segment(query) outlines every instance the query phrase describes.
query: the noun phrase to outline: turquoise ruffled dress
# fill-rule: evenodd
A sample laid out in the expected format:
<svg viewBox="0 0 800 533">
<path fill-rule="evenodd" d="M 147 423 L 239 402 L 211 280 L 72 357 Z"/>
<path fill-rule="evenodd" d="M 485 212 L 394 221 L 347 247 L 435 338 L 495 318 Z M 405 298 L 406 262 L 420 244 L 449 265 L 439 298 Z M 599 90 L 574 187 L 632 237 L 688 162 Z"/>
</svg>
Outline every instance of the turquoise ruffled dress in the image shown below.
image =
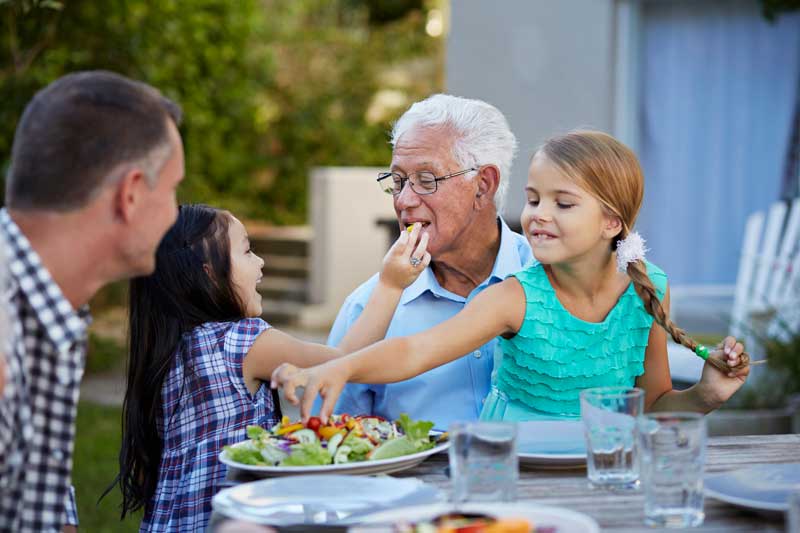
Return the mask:
<svg viewBox="0 0 800 533">
<path fill-rule="evenodd" d="M 521 328 L 515 336 L 509 339 L 500 338 L 495 355 L 495 364 L 490 393 L 486 399 L 480 416 L 481 420 L 502 420 L 511 421 L 576 419 L 580 417 L 579 392 L 586 388 L 604 386 L 633 386 L 637 377 L 643 374 L 645 352 L 653 318 L 647 311 L 631 283 L 601 323 L 587 322 L 574 316 L 561 305 L 541 263 L 535 263 L 514 275 L 523 287 L 526 297 L 526 314 Z M 659 298 L 663 300 L 668 279 L 662 270 L 648 262 L 647 269 Z"/>
</svg>

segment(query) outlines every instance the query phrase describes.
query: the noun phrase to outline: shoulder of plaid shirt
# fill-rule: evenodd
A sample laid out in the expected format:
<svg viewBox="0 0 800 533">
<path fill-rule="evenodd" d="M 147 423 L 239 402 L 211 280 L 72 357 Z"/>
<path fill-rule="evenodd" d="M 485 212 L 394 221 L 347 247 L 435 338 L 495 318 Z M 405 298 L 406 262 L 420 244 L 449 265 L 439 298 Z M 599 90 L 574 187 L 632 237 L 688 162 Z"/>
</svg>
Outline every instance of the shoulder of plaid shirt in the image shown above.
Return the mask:
<svg viewBox="0 0 800 533">
<path fill-rule="evenodd" d="M 74 428 L 78 391 L 86 353 L 86 329 L 89 323 L 88 306 L 74 311 L 18 227 L 3 208 L 0 212 L 0 232 L 9 267 L 8 284 L 3 286 L 0 294 L 7 305 L 10 341 L 6 346 L 6 384 L 0 403 L 0 530 L 23 531 L 61 531 L 63 526 L 77 526 L 78 522 L 74 488 L 70 484 Z M 36 357 L 38 365 L 25 365 L 25 356 Z M 56 449 L 48 452 L 43 448 L 42 443 L 48 447 L 56 445 Z M 34 464 L 30 457 L 32 452 L 40 461 Z M 47 430 L 49 438 L 40 438 L 42 433 Z M 36 411 L 50 408 L 58 407 L 42 413 Z M 39 440 L 38 446 L 33 444 L 34 438 Z M 38 368 L 49 363 L 48 369 Z"/>
</svg>

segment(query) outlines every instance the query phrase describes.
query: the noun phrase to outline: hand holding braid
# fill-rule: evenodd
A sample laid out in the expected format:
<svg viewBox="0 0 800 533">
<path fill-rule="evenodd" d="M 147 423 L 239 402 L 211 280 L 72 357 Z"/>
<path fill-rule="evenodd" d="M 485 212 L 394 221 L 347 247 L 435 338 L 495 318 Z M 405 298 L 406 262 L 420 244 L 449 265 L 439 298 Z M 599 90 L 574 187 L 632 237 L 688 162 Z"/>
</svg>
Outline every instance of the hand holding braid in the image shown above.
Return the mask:
<svg viewBox="0 0 800 533">
<path fill-rule="evenodd" d="M 738 365 L 730 366 L 726 360 L 722 360 L 709 356 L 707 348 L 699 344 L 682 329 L 672 322 L 663 308 L 651 280 L 647 274 L 645 263 L 641 259 L 633 261 L 627 263 L 627 272 L 634 284 L 634 288 L 641 299 L 646 310 L 653 316 L 656 323 L 664 329 L 672 338 L 676 342 L 690 349 L 724 374 L 738 373 L 750 366 L 750 356 L 744 352 L 740 353 Z"/>
</svg>

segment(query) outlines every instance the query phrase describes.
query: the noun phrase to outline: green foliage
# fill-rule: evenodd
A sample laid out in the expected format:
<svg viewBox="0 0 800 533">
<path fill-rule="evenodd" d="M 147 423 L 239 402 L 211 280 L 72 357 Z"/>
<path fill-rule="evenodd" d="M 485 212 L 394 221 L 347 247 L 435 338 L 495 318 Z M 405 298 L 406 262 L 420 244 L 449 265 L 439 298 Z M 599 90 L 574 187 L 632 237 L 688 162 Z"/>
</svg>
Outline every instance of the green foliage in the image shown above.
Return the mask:
<svg viewBox="0 0 800 533">
<path fill-rule="evenodd" d="M 751 385 L 745 387 L 737 394 L 735 406 L 750 408 L 780 408 L 786 406 L 790 398 L 800 393 L 800 330 L 789 327 L 787 323 L 780 319 L 776 319 L 777 328 L 779 332 L 772 331 L 772 335 L 756 334 L 763 349 L 764 356 L 767 360 L 766 374 Z"/>
<path fill-rule="evenodd" d="M 121 435 L 121 409 L 117 407 L 106 407 L 87 402 L 79 402 L 72 479 L 75 488 L 80 524 L 79 531 L 103 533 L 132 532 L 138 531 L 142 511 L 120 522 L 120 509 L 121 497 L 118 488 L 113 490 L 98 503 L 98 499 L 113 480 L 119 469 L 118 463 Z"/>
<path fill-rule="evenodd" d="M 280 223 L 300 223 L 305 221 L 307 175 L 313 165 L 385 165 L 391 154 L 385 138 L 391 120 L 412 101 L 441 88 L 441 41 L 425 34 L 426 19 L 421 0 L 402 2 L 400 10 L 376 0 L 236 0 L 73 0 L 61 3 L 43 0 L 0 0 L 0 17 L 9 34 L 0 46 L 0 151 L 0 167 L 8 164 L 14 127 L 25 104 L 40 87 L 71 70 L 106 68 L 150 83 L 181 104 L 186 117 L 182 129 L 187 157 L 187 177 L 180 191 L 182 201 L 201 201 L 223 206 L 244 217 L 260 218 Z M 399 89 L 403 100 L 387 113 L 370 112 L 380 89 Z M 407 77 L 387 75 L 397 64 L 433 65 Z"/>
<path fill-rule="evenodd" d="M 86 375 L 96 374 L 123 369 L 126 357 L 126 350 L 123 344 L 109 337 L 90 332 L 89 337 L 89 342 L 85 372 Z"/>
</svg>

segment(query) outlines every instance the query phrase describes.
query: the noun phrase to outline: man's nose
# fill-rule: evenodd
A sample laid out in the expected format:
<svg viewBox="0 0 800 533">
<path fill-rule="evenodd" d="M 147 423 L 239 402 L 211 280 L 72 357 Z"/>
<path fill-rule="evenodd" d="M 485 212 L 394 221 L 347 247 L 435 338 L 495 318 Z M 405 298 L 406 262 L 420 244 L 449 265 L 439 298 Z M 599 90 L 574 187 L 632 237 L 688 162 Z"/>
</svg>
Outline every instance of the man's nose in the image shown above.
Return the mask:
<svg viewBox="0 0 800 533">
<path fill-rule="evenodd" d="M 395 196 L 395 203 L 398 209 L 402 210 L 410 207 L 414 207 L 420 205 L 420 196 L 412 189 L 410 180 L 407 180 L 404 184 L 399 194 Z"/>
</svg>

